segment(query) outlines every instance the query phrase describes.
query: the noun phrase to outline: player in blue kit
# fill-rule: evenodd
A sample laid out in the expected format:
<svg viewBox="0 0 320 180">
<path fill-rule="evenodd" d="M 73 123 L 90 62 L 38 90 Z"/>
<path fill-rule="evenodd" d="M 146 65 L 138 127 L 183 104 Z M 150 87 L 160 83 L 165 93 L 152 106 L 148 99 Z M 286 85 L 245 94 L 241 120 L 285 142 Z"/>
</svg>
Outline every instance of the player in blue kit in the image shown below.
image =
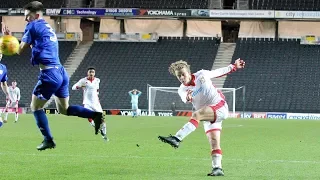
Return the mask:
<svg viewBox="0 0 320 180">
<path fill-rule="evenodd" d="M 69 78 L 67 73 L 64 68 L 60 63 L 58 41 L 55 32 L 46 21 L 42 18 L 43 4 L 38 1 L 33 1 L 24 6 L 25 14 L 25 19 L 28 23 L 26 26 L 19 50 L 18 54 L 28 47 L 32 47 L 32 53 L 31 62 L 33 66 L 36 65 L 40 67 L 40 73 L 38 78 L 38 82 L 34 88 L 31 103 L 31 107 L 37 124 L 44 138 L 43 142 L 36 148 L 39 150 L 44 150 L 50 148 L 55 148 L 56 145 L 51 134 L 47 117 L 43 109 L 44 105 L 54 93 L 57 108 L 59 113 L 70 116 L 76 116 L 88 119 L 89 118 L 93 118 L 95 125 L 95 134 L 97 134 L 104 119 L 102 112 L 95 112 L 78 105 L 69 106 Z M 9 29 L 4 24 L 3 29 L 3 33 L 9 36 L 10 32 Z"/>
<path fill-rule="evenodd" d="M 7 73 L 7 69 L 5 65 L 0 63 L 0 76 L 1 88 L 5 95 L 6 95 L 6 98 L 8 101 L 9 97 L 9 92 L 7 82 L 8 78 Z M 3 124 L 3 122 L 1 116 L 1 112 L 0 114 L 0 128 Z M 0 62 L 2 58 L 2 55 L 0 52 Z"/>
</svg>

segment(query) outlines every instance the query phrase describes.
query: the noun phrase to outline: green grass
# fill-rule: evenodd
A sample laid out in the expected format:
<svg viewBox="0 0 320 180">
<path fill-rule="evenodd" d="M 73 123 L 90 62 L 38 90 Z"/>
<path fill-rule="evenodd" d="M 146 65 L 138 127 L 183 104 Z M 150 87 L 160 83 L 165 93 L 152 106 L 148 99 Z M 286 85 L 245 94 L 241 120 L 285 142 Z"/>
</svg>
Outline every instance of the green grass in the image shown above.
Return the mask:
<svg viewBox="0 0 320 180">
<path fill-rule="evenodd" d="M 13 116 L 11 115 L 8 123 L 0 128 L 0 163 L 1 171 L 0 178 L 5 180 L 14 179 L 83 179 L 87 180 L 96 179 L 128 179 L 132 180 L 151 179 L 171 180 L 180 179 L 220 179 L 205 176 L 211 169 L 210 148 L 204 133 L 202 125 L 182 143 L 179 149 L 174 149 L 168 145 L 161 142 L 157 139 L 158 135 L 174 134 L 189 119 L 181 117 L 140 117 L 136 119 L 119 116 L 107 116 L 110 142 L 104 142 L 100 135 L 96 136 L 87 121 L 82 119 L 57 115 L 50 115 L 50 125 L 57 145 L 57 149 L 40 152 L 36 151 L 36 147 L 42 140 L 41 136 L 31 115 L 20 116 L 20 120 L 17 124 L 13 124 Z M 222 135 L 223 165 L 226 176 L 221 179 L 297 179 L 320 179 L 320 125 L 319 121 L 297 120 L 244 119 L 229 119 L 224 121 Z"/>
</svg>

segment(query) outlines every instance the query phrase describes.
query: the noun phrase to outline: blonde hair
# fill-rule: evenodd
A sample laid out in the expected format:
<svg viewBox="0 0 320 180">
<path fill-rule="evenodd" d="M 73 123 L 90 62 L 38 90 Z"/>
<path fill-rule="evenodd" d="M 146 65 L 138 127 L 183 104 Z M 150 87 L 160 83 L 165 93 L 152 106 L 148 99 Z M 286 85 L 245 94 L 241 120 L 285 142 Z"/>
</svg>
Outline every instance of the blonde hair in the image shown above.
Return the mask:
<svg viewBox="0 0 320 180">
<path fill-rule="evenodd" d="M 186 61 L 180 60 L 178 61 L 177 61 L 173 63 L 169 66 L 169 70 L 170 74 L 175 75 L 175 71 L 180 70 L 184 68 L 188 68 L 187 69 L 190 73 L 190 65 L 188 65 L 188 63 Z"/>
</svg>

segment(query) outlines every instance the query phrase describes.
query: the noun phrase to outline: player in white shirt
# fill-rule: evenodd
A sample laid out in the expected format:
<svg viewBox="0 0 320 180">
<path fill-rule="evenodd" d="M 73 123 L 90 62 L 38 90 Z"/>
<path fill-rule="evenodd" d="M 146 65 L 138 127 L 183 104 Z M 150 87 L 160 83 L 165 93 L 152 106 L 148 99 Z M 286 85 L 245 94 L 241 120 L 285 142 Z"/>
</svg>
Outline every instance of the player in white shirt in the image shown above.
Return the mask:
<svg viewBox="0 0 320 180">
<path fill-rule="evenodd" d="M 93 67 L 89 67 L 87 73 L 87 77 L 80 79 L 77 83 L 73 85 L 72 90 L 77 90 L 82 89 L 83 91 L 83 101 L 84 107 L 93 111 L 98 112 L 103 112 L 99 99 L 98 94 L 99 96 L 99 89 L 100 79 L 95 77 L 95 70 Z M 106 126 L 105 122 L 104 122 L 101 127 L 100 132 L 102 136 L 105 140 L 109 140 L 106 135 Z M 93 120 L 92 119 L 88 119 L 89 123 L 94 127 L 95 125 Z"/>
<path fill-rule="evenodd" d="M 17 86 L 17 82 L 15 81 L 13 81 L 11 87 L 10 85 L 8 89 L 9 93 L 9 99 L 6 100 L 6 106 L 4 110 L 5 114 L 4 117 L 4 121 L 6 124 L 8 117 L 8 109 L 11 108 L 15 108 L 15 124 L 18 120 L 18 103 L 20 100 L 21 95 L 20 94 L 20 90 Z"/>
<path fill-rule="evenodd" d="M 209 71 L 207 70 L 201 70 L 193 74 L 190 71 L 190 67 L 186 62 L 181 60 L 171 64 L 169 68 L 170 73 L 176 76 L 181 83 L 182 83 L 178 91 L 179 95 L 184 103 L 192 103 L 195 109 L 189 122 L 182 127 L 174 136 L 171 135 L 167 137 L 163 136 L 159 136 L 159 139 L 164 142 L 169 144 L 175 148 L 178 148 L 182 140 L 197 128 L 200 121 L 203 121 L 204 129 L 208 138 L 211 147 L 212 165 L 212 172 L 207 175 L 210 176 L 223 176 L 224 174 L 221 163 L 222 157 L 222 153 L 220 145 L 220 135 L 222 127 L 222 121 L 228 117 L 229 111 L 227 103 L 223 94 L 218 90 L 215 87 L 212 83 L 211 79 L 220 77 L 245 67 L 245 63 L 242 59 L 237 59 L 234 64 L 229 65 L 227 67 Z"/>
</svg>

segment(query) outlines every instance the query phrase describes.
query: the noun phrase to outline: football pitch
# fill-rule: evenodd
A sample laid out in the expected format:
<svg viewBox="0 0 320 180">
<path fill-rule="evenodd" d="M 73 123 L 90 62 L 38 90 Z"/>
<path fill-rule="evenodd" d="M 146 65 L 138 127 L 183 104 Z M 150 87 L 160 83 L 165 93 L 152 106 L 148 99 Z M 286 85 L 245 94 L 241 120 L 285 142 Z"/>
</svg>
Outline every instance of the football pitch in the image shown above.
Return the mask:
<svg viewBox="0 0 320 180">
<path fill-rule="evenodd" d="M 192 179 L 196 180 L 205 179 L 284 179 L 320 179 L 320 121 L 298 120 L 246 119 L 229 119 L 224 121 L 222 134 L 223 168 L 225 173 L 225 177 L 209 177 L 205 175 L 211 171 L 210 149 L 202 125 L 193 133 L 186 138 L 177 150 L 159 141 L 156 136 L 173 134 L 188 121 L 188 117 L 141 117 L 135 118 L 120 116 L 107 116 L 109 142 L 104 142 L 100 135 L 94 135 L 93 129 L 86 120 L 78 118 L 59 115 L 50 115 L 50 125 L 57 145 L 56 149 L 38 152 L 35 147 L 42 142 L 41 136 L 31 115 L 21 115 L 18 123 L 13 123 L 13 115 L 9 114 L 9 123 L 0 128 L 0 163 L 1 171 L 0 178 L 5 180 L 14 179 L 83 179 L 87 180 L 96 179 L 125 180 L 158 179 L 165 180 Z"/>
</svg>

